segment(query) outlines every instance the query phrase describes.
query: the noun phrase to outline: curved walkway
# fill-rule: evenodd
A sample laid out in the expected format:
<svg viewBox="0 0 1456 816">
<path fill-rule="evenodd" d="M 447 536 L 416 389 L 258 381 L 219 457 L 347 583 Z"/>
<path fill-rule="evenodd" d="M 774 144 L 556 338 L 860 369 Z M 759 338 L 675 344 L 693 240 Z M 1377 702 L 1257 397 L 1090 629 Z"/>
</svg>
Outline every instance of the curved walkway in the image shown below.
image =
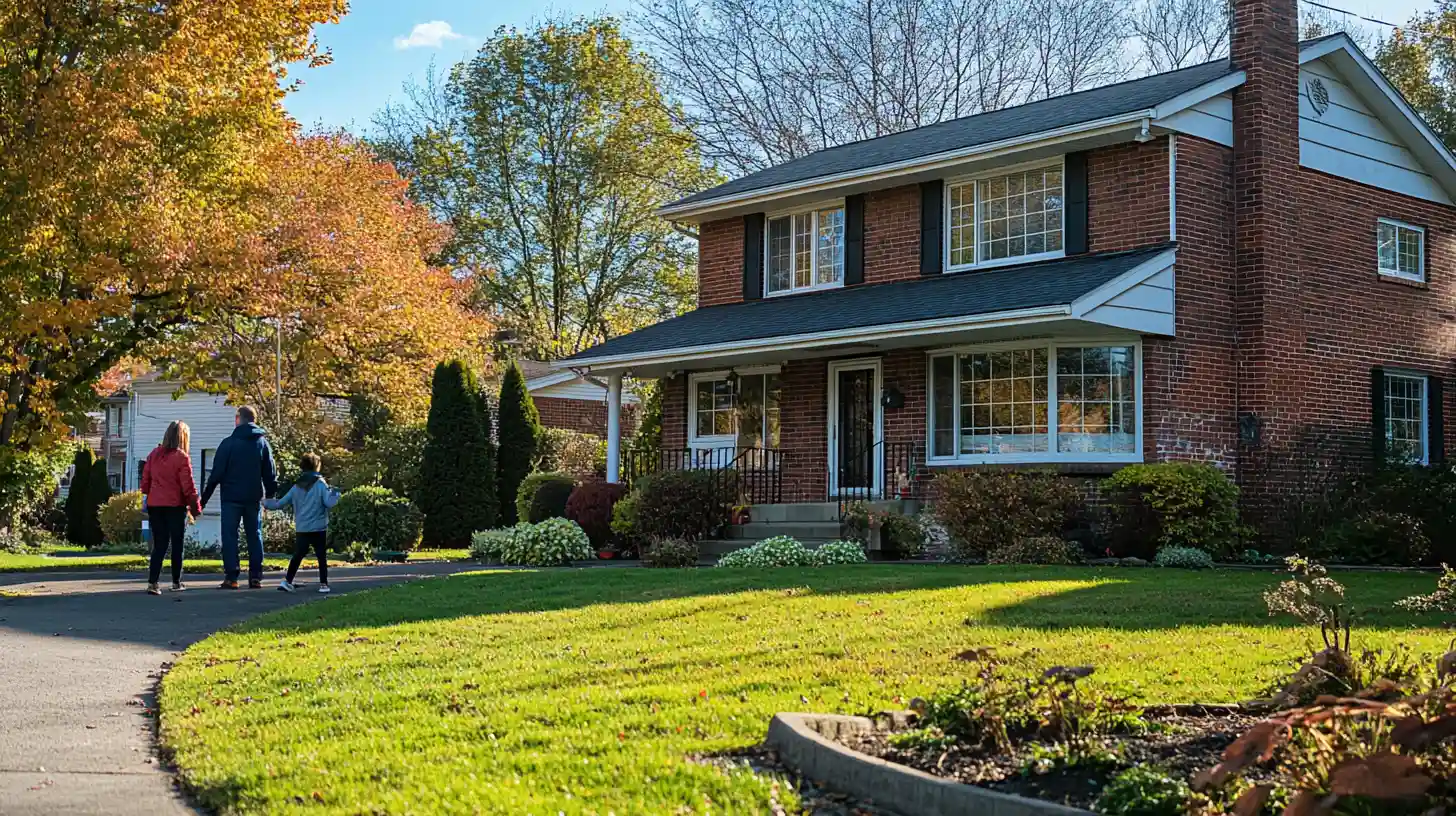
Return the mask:
<svg viewBox="0 0 1456 816">
<path fill-rule="evenodd" d="M 423 563 L 342 569 L 330 576 L 334 595 L 318 596 L 310 573 L 300 574 L 300 593 L 289 595 L 276 591 L 277 576 L 268 578 L 265 590 L 222 591 L 214 589 L 221 576 L 195 575 L 187 593 L 147 596 L 135 573 L 91 572 L 0 574 L 0 678 L 5 716 L 0 718 L 0 814 L 165 814 L 193 812 L 157 758 L 153 735 L 154 689 L 160 670 L 186 647 L 213 632 L 251 616 L 291 604 L 328 599 L 337 594 L 417 578 L 480 568 L 462 564 Z"/>
</svg>

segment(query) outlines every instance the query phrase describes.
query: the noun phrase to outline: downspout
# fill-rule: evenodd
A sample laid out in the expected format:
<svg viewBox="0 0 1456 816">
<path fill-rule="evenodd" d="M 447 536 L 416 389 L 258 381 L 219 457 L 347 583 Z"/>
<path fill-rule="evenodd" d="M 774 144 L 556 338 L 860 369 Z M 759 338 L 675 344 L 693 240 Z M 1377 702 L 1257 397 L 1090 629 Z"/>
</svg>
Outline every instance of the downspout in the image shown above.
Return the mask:
<svg viewBox="0 0 1456 816">
<path fill-rule="evenodd" d="M 1178 241 L 1177 228 L 1177 198 L 1176 194 L 1177 182 L 1177 133 L 1170 133 L 1168 137 L 1169 143 L 1168 147 L 1169 159 L 1169 241 L 1174 242 Z"/>
</svg>

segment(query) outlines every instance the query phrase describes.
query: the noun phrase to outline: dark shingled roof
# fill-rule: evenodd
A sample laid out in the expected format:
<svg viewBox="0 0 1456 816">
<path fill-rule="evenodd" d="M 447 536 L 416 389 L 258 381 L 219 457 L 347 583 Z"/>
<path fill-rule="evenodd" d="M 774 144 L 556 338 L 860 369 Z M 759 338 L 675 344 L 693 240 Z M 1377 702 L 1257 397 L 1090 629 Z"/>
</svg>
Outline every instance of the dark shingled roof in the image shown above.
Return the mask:
<svg viewBox="0 0 1456 816">
<path fill-rule="evenodd" d="M 717 186 L 674 202 L 670 207 L 701 202 L 748 191 L 865 169 L 1024 136 L 1150 108 L 1235 72 L 1227 59 L 1012 107 L 828 148 Z"/>
<path fill-rule="evenodd" d="M 779 297 L 703 308 L 610 340 L 574 355 L 562 362 L 590 364 L 594 360 L 620 355 L 643 354 L 708 345 L 775 338 L 1068 304 L 1167 249 L 1169 244 L 1132 251 L 1091 255 L 977 272 L 956 273 L 884 284 L 855 286 L 809 294 Z"/>
</svg>

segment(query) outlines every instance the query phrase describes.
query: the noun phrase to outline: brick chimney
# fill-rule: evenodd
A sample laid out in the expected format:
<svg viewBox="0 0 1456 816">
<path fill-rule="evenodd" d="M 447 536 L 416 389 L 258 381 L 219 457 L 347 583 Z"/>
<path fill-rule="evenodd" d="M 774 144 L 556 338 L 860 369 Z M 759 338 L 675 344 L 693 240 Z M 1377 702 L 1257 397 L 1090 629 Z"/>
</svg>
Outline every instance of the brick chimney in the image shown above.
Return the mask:
<svg viewBox="0 0 1456 816">
<path fill-rule="evenodd" d="M 1246 83 L 1234 91 L 1234 130 L 1235 318 L 1238 370 L 1238 410 L 1243 441 L 1237 470 L 1253 504 L 1262 505 L 1278 481 L 1276 462 L 1285 459 L 1302 422 L 1299 406 L 1303 389 L 1299 359 L 1303 353 L 1304 336 L 1299 305 L 1299 252 L 1297 181 L 1299 171 L 1298 74 L 1298 0 L 1233 0 L 1230 54 L 1233 65 L 1246 73 Z"/>
</svg>

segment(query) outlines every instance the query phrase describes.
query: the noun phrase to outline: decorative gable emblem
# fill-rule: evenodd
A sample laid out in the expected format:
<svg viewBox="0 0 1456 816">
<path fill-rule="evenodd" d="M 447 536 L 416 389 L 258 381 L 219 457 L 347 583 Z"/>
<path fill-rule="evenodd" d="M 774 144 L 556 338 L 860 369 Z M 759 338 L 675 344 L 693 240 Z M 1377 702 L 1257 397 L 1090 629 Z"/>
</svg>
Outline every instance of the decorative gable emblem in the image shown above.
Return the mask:
<svg viewBox="0 0 1456 816">
<path fill-rule="evenodd" d="M 1310 79 L 1307 84 L 1308 97 L 1317 115 L 1323 117 L 1330 105 L 1330 100 L 1327 88 L 1320 78 L 1315 77 Z"/>
</svg>

